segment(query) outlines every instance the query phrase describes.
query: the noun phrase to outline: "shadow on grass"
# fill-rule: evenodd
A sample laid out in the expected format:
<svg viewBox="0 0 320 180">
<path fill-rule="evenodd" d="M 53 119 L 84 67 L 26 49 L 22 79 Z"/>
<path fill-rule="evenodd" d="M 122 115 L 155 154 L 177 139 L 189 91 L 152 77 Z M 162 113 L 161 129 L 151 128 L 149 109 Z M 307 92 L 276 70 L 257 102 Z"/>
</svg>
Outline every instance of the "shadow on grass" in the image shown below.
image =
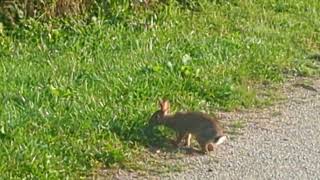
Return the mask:
<svg viewBox="0 0 320 180">
<path fill-rule="evenodd" d="M 175 136 L 165 134 L 159 130 L 159 128 L 147 126 L 144 129 L 145 137 L 149 137 L 149 141 L 143 145 L 150 151 L 148 152 L 157 153 L 161 152 L 164 153 L 180 153 L 188 155 L 193 155 L 197 154 L 201 155 L 203 153 L 195 147 L 191 146 L 192 147 L 186 147 L 186 144 L 179 146 L 176 145 L 174 140 Z"/>
</svg>

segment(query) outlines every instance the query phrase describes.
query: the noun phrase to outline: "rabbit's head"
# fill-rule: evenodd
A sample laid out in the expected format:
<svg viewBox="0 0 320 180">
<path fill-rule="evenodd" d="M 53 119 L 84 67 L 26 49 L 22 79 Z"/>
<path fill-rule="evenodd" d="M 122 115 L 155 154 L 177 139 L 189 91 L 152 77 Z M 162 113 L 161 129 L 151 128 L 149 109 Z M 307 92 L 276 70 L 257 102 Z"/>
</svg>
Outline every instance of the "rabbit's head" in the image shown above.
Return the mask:
<svg viewBox="0 0 320 180">
<path fill-rule="evenodd" d="M 165 119 L 164 117 L 167 115 L 168 115 L 170 109 L 170 105 L 168 100 L 162 100 L 162 101 L 160 100 L 159 102 L 160 110 L 156 111 L 151 117 L 149 123 L 149 125 L 154 126 L 156 126 L 164 123 Z"/>
</svg>

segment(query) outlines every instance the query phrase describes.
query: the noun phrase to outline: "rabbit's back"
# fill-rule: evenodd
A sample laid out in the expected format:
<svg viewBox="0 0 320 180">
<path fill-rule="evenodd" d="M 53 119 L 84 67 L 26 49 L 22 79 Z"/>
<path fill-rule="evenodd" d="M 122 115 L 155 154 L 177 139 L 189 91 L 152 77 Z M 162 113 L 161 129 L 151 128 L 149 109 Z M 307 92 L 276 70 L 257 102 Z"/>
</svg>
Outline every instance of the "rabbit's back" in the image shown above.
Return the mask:
<svg viewBox="0 0 320 180">
<path fill-rule="evenodd" d="M 170 118 L 169 123 L 171 127 L 177 131 L 182 132 L 186 132 L 191 133 L 197 136 L 200 136 L 206 138 L 214 138 L 218 136 L 222 135 L 222 130 L 219 125 L 216 119 L 215 119 L 204 113 L 198 112 L 178 112 Z"/>
</svg>

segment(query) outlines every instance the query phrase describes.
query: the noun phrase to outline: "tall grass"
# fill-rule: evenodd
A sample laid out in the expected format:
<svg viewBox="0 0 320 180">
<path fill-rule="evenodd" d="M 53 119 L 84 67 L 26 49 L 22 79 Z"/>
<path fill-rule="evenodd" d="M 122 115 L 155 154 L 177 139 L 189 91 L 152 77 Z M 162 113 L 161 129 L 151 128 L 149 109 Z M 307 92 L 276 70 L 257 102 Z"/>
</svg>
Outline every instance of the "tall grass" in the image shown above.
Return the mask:
<svg viewBox="0 0 320 180">
<path fill-rule="evenodd" d="M 122 20 L 127 20 L 131 18 L 142 18 L 142 16 L 160 14 L 167 14 L 170 10 L 165 13 L 160 13 L 164 7 L 170 7 L 178 4 L 182 8 L 193 10 L 198 10 L 205 1 L 203 0 L 120 0 L 106 0 L 108 1 L 100 0 L 51 0 L 47 1 L 41 0 L 37 1 L 31 0 L 4 0 L 0 2 L 0 21 L 4 22 L 8 26 L 16 24 L 27 18 L 34 18 L 38 20 L 46 21 L 53 18 L 62 17 L 76 19 L 83 18 L 85 16 L 100 16 L 113 19 L 117 21 Z"/>
<path fill-rule="evenodd" d="M 31 0 L 4 0 L 0 2 L 0 20 L 4 22 L 7 25 L 13 25 L 18 23 L 22 20 L 28 18 L 33 18 L 45 21 L 49 19 L 60 17 L 72 17 L 96 15 L 100 13 L 100 15 L 104 16 L 115 17 L 121 14 L 132 12 L 136 12 L 147 9 L 151 9 L 156 6 L 159 6 L 165 2 L 164 0 L 162 3 L 152 0 L 139 1 L 141 0 L 131 0 L 133 1 L 125 0 L 120 1 L 116 0 L 103 1 L 95 0 L 51 0 L 47 1 L 41 0 L 37 1 Z"/>
</svg>

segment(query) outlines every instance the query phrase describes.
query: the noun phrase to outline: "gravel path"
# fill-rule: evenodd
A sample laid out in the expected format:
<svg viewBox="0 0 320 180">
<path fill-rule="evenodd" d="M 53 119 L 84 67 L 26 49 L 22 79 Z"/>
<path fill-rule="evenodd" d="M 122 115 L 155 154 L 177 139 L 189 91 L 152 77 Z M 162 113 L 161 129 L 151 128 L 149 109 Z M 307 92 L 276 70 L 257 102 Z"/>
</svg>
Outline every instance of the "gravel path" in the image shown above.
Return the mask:
<svg viewBox="0 0 320 180">
<path fill-rule="evenodd" d="M 221 114 L 225 124 L 231 123 L 237 119 L 245 120 L 246 127 L 239 129 L 240 135 L 231 135 L 236 130 L 228 129 L 230 139 L 222 145 L 214 152 L 208 156 L 188 156 L 176 161 L 186 167 L 182 172 L 176 173 L 162 174 L 161 176 L 145 177 L 142 179 L 246 179 L 320 179 L 320 92 L 320 80 L 313 80 L 312 88 L 298 85 L 294 86 L 292 82 L 284 86 L 283 90 L 288 99 L 283 102 L 271 107 L 260 110 L 251 110 L 247 112 L 227 113 Z M 131 176 L 123 177 L 118 179 L 135 179 Z"/>
</svg>

